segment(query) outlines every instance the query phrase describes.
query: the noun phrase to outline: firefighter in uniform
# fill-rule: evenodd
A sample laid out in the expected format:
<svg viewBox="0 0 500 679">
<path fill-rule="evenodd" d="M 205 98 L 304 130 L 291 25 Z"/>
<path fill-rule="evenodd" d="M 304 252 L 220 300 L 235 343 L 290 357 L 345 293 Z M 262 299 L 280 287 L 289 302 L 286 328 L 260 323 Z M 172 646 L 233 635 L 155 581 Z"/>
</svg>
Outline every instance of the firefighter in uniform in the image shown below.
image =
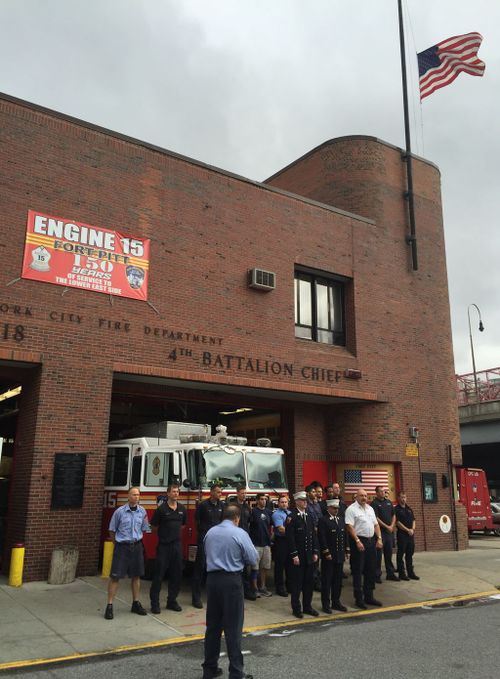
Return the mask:
<svg viewBox="0 0 500 679">
<path fill-rule="evenodd" d="M 376 516 L 381 530 L 382 544 L 382 550 L 377 550 L 377 559 L 376 582 L 381 584 L 382 568 L 382 554 L 383 552 L 387 580 L 399 581 L 399 577 L 395 574 L 395 570 L 392 559 L 393 540 L 396 520 L 395 511 L 391 500 L 385 496 L 385 492 L 383 486 L 376 486 L 375 489 L 376 496 L 371 504 Z"/>
<path fill-rule="evenodd" d="M 204 546 L 204 539 L 209 529 L 219 524 L 222 520 L 223 510 L 225 506 L 225 502 L 221 500 L 222 490 L 221 486 L 217 484 L 213 484 L 210 489 L 210 497 L 199 504 L 196 510 L 195 519 L 198 532 L 196 560 L 194 565 L 192 577 L 192 605 L 197 608 L 203 608 L 201 596 L 202 583 L 206 576 L 206 560 Z"/>
<path fill-rule="evenodd" d="M 319 547 L 317 535 L 312 517 L 306 513 L 307 495 L 303 490 L 294 495 L 296 507 L 291 513 L 287 520 L 286 529 L 286 535 L 289 559 L 289 572 L 291 591 L 291 602 L 293 615 L 298 618 L 302 618 L 304 613 L 314 616 L 318 616 L 318 612 L 312 606 L 314 565 L 318 560 Z M 299 598 L 302 592 L 302 606 Z"/>
<path fill-rule="evenodd" d="M 406 493 L 402 490 L 398 495 L 398 503 L 395 510 L 396 515 L 397 535 L 397 564 L 400 580 L 419 580 L 420 578 L 416 574 L 413 567 L 413 556 L 415 547 L 414 538 L 415 527 L 416 525 L 413 511 L 406 503 Z M 406 572 L 405 570 L 404 559 L 406 562 Z"/>
<path fill-rule="evenodd" d="M 318 525 L 318 536 L 322 561 L 321 566 L 321 586 L 322 608 L 325 613 L 331 614 L 333 609 L 346 612 L 347 608 L 342 604 L 340 599 L 342 587 L 343 571 L 343 564 L 345 557 L 346 536 L 345 531 L 345 522 L 343 517 L 339 515 L 339 507 L 340 501 L 336 499 L 326 500 L 327 508 L 327 514 L 320 519 Z"/>
<path fill-rule="evenodd" d="M 168 571 L 168 594 L 166 608 L 178 612 L 183 610 L 176 600 L 181 587 L 182 571 L 181 528 L 186 524 L 187 512 L 185 507 L 177 501 L 179 494 L 179 486 L 175 484 L 170 484 L 167 489 L 167 501 L 162 503 L 155 512 L 151 521 L 152 532 L 158 534 L 158 542 L 153 579 L 150 589 L 151 612 L 158 615 L 161 611 L 159 597 L 164 576 Z"/>
</svg>

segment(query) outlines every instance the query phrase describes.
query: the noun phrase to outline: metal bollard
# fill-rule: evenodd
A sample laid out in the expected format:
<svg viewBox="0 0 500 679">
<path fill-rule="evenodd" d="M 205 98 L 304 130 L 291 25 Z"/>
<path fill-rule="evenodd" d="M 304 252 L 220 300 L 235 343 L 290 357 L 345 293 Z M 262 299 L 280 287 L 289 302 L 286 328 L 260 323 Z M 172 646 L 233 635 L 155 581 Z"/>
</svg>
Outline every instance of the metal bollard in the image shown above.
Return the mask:
<svg viewBox="0 0 500 679">
<path fill-rule="evenodd" d="M 114 543 L 111 541 L 104 541 L 103 552 L 102 573 L 102 577 L 106 578 L 110 576 L 114 547 Z"/>
<path fill-rule="evenodd" d="M 13 587 L 19 587 L 22 585 L 24 561 L 25 549 L 24 544 L 20 543 L 16 543 L 12 548 L 8 584 Z"/>
</svg>

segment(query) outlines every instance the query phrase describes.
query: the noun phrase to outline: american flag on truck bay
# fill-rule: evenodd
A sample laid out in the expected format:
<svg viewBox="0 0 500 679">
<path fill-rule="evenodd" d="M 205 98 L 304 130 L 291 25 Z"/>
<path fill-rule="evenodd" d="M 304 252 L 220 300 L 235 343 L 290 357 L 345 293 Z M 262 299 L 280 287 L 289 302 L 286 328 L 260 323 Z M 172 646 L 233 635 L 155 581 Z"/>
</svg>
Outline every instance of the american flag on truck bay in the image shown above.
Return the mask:
<svg viewBox="0 0 500 679">
<path fill-rule="evenodd" d="M 379 485 L 387 488 L 389 479 L 387 470 L 381 469 L 344 469 L 344 493 L 355 493 L 361 487 L 365 489 L 368 494 L 375 494 L 375 487 Z"/>
</svg>

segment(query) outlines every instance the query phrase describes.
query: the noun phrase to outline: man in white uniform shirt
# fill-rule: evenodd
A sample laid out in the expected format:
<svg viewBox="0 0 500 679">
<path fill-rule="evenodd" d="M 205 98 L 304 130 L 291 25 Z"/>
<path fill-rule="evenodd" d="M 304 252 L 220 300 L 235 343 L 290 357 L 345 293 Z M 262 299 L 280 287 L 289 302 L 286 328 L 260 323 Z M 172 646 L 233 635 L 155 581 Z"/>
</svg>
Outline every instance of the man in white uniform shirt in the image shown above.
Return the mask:
<svg viewBox="0 0 500 679">
<path fill-rule="evenodd" d="M 355 500 L 347 509 L 345 515 L 345 521 L 350 543 L 353 584 L 355 602 L 359 609 L 367 609 L 366 605 L 381 606 L 381 602 L 374 598 L 373 593 L 375 586 L 377 560 L 376 555 L 376 549 L 382 549 L 382 541 L 380 529 L 374 510 L 368 503 L 368 497 L 365 489 L 361 488 L 357 491 Z"/>
</svg>

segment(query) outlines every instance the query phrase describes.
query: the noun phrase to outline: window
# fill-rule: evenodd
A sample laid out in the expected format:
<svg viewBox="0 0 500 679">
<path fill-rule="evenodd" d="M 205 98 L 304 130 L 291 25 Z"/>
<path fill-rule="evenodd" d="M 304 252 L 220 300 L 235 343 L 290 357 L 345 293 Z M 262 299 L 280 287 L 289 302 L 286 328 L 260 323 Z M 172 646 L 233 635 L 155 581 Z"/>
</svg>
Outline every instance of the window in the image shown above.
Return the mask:
<svg viewBox="0 0 500 679">
<path fill-rule="evenodd" d="M 276 488 L 287 488 L 284 464 L 284 456 L 280 454 L 266 453 L 248 452 L 246 457 L 248 474 L 248 484 L 251 489 Z"/>
<path fill-rule="evenodd" d="M 147 452 L 145 457 L 144 478 L 144 486 L 167 487 L 173 480 L 173 454 L 168 452 L 155 452 Z"/>
<path fill-rule="evenodd" d="M 323 276 L 303 271 L 295 271 L 295 337 L 328 344 L 345 346 L 344 305 L 344 281 L 339 278 Z"/>
<path fill-rule="evenodd" d="M 105 483 L 106 486 L 127 486 L 128 477 L 129 459 L 130 451 L 128 447 L 108 447 L 106 464 Z"/>
</svg>

